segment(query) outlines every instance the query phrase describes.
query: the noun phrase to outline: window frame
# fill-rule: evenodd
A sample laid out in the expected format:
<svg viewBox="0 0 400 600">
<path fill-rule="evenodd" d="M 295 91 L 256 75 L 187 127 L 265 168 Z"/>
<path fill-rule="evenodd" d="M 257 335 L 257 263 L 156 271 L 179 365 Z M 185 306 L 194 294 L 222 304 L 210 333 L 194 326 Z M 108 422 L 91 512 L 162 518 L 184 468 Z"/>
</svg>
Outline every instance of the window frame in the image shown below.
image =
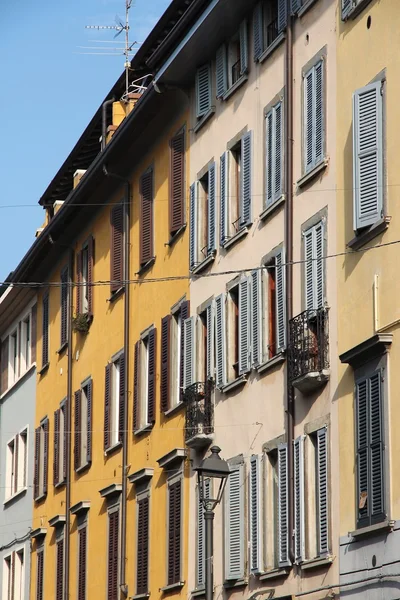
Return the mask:
<svg viewBox="0 0 400 600">
<path fill-rule="evenodd" d="M 49 455 L 48 451 L 49 447 L 49 419 L 47 416 L 40 421 L 39 425 L 35 430 L 35 466 L 34 489 L 34 501 L 39 502 L 47 495 L 48 489 L 48 469 Z M 35 494 L 36 488 L 37 490 L 37 494 Z"/>
<path fill-rule="evenodd" d="M 53 478 L 54 487 L 60 487 L 66 484 L 66 462 L 67 440 L 66 424 L 67 414 L 67 398 L 64 398 L 60 404 L 58 409 L 56 409 L 54 416 L 54 435 L 53 458 Z M 59 428 L 57 433 L 56 427 L 57 423 Z"/>
<path fill-rule="evenodd" d="M 169 143 L 170 154 L 169 175 L 169 228 L 170 242 L 175 238 L 186 224 L 186 210 L 185 193 L 186 171 L 186 129 L 184 125 L 170 140 Z M 181 163 L 179 167 L 180 171 L 180 178 L 176 172 L 177 163 Z M 179 146 L 181 142 L 182 148 Z"/>
<path fill-rule="evenodd" d="M 301 225 L 302 243 L 302 284 L 302 311 L 308 310 L 315 311 L 327 306 L 327 261 L 326 257 L 328 252 L 328 211 L 325 207 Z M 308 307 L 307 302 L 307 273 L 308 263 L 306 255 L 306 235 L 320 226 L 322 227 L 322 240 L 321 238 L 322 250 L 321 266 L 322 288 L 319 292 L 322 298 L 320 307 L 317 300 L 317 306 Z M 317 272 L 319 261 L 312 259 L 311 264 L 312 275 L 311 279 L 313 283 L 313 298 L 318 300 Z M 314 250 L 317 245 L 313 243 Z M 312 234 L 314 239 L 316 234 Z"/>
<path fill-rule="evenodd" d="M 239 509 L 240 513 L 239 520 L 239 537 L 241 545 L 239 552 L 240 554 L 240 573 L 236 572 L 230 571 L 230 539 L 231 535 L 228 518 L 230 514 L 230 502 L 229 485 L 232 480 L 230 475 L 228 479 L 224 495 L 223 514 L 224 565 L 224 582 L 228 582 L 243 579 L 246 573 L 246 563 L 247 533 L 245 525 L 245 500 L 244 483 L 246 478 L 245 463 L 242 455 L 227 460 L 231 473 L 237 471 L 239 474 L 239 501 L 240 505 Z"/>
<path fill-rule="evenodd" d="M 138 434 L 146 431 L 154 425 L 155 419 L 155 404 L 156 400 L 155 393 L 156 367 L 156 343 L 157 331 L 154 323 L 141 333 L 140 338 L 135 346 L 134 383 L 134 394 L 133 433 Z"/>
<path fill-rule="evenodd" d="M 77 600 L 86 600 L 88 593 L 88 552 L 89 548 L 88 539 L 88 517 L 86 513 L 83 518 L 78 522 L 77 529 L 77 591 L 76 596 Z M 84 592 L 82 595 L 81 580 L 81 568 L 80 545 L 80 536 L 82 535 L 82 531 L 85 531 L 86 538 L 85 542 L 86 550 L 84 561 L 84 581 L 85 583 L 84 588 Z"/>
<path fill-rule="evenodd" d="M 119 499 L 117 502 L 107 508 L 107 552 L 106 556 L 107 564 L 107 580 L 107 587 L 109 587 L 110 577 L 109 567 L 110 561 L 110 518 L 113 514 L 118 513 L 117 526 L 117 547 L 119 551 L 119 546 L 121 530 L 121 523 L 120 504 Z M 110 596 L 107 588 L 107 600 L 118 600 L 119 584 L 119 566 L 120 562 L 118 556 L 119 552 L 117 552 L 116 563 L 116 587 L 113 592 L 112 596 Z"/>
<path fill-rule="evenodd" d="M 6 481 L 8 482 L 11 474 L 11 486 L 7 486 L 5 488 L 4 504 L 12 500 L 27 489 L 28 457 L 29 424 L 20 429 L 16 435 L 9 439 L 7 443 L 6 462 L 6 470 L 5 468 Z M 19 485 L 21 467 L 23 467 L 23 476 L 22 483 Z M 9 450 L 11 444 L 13 444 L 13 452 L 10 457 Z M 26 438 L 22 446 L 21 444 L 21 438 Z M 7 494 L 8 487 L 11 489 L 11 493 Z M 23 453 L 21 453 L 21 448 L 23 448 Z M 17 465 L 14 464 L 17 459 Z M 14 480 L 16 476 L 18 480 Z"/>
<path fill-rule="evenodd" d="M 90 467 L 92 454 L 92 435 L 90 429 L 92 423 L 93 401 L 93 378 L 89 376 L 83 380 L 79 389 L 74 393 L 74 423 L 75 431 L 74 442 L 74 470 L 79 473 L 85 469 Z M 88 389 L 90 389 L 90 401 L 88 398 Z M 79 448 L 78 452 L 75 447 L 78 442 Z"/>
<path fill-rule="evenodd" d="M 175 470 L 169 472 L 171 473 L 167 477 L 167 498 L 166 515 L 167 519 L 166 536 L 166 586 L 182 584 L 182 571 L 183 549 L 184 543 L 183 526 L 184 488 L 184 480 L 182 466 L 181 466 Z M 179 551 L 179 576 L 178 581 L 171 581 L 169 576 L 170 566 L 170 561 L 174 562 L 174 558 L 170 554 L 169 536 L 170 532 L 170 499 L 171 487 L 179 483 L 180 489 L 180 503 L 179 512 L 180 519 L 179 542 L 180 546 Z"/>
<path fill-rule="evenodd" d="M 56 531 L 55 554 L 56 554 L 55 561 L 55 591 L 54 600 L 62 600 L 64 596 L 65 586 L 65 547 L 65 525 L 57 527 Z M 62 549 L 62 580 L 60 583 L 58 576 L 58 555 L 60 545 Z M 58 595 L 58 590 L 61 586 L 61 592 L 59 597 Z"/>
<path fill-rule="evenodd" d="M 151 495 L 149 486 L 144 488 L 136 493 L 136 506 L 135 515 L 136 525 L 135 548 L 136 554 L 135 585 L 136 595 L 147 594 L 149 593 L 149 585 L 150 565 L 149 565 L 151 554 L 151 534 L 150 536 L 151 528 Z M 146 559 L 147 565 L 147 570 L 144 576 L 146 580 L 146 589 L 138 589 L 139 571 L 139 549 L 140 545 L 139 540 L 139 531 L 140 511 L 141 503 L 147 501 L 148 520 L 147 523 L 147 555 Z"/>
</svg>

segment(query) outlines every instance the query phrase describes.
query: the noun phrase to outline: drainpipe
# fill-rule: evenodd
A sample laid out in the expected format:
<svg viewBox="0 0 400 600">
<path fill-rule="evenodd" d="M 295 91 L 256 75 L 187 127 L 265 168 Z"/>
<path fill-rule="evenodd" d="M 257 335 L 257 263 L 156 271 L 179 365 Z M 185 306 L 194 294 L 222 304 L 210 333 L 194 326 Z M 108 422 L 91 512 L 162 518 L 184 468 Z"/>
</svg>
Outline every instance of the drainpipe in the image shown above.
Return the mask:
<svg viewBox="0 0 400 600">
<path fill-rule="evenodd" d="M 113 97 L 103 102 L 102 107 L 102 131 L 101 146 L 101 150 L 103 150 L 106 146 L 107 123 L 107 107 L 115 101 L 115 97 Z"/>
<path fill-rule="evenodd" d="M 68 311 L 68 329 L 67 333 L 68 337 L 67 358 L 67 401 L 66 422 L 65 427 L 67 432 L 66 439 L 66 501 L 65 514 L 66 520 L 64 540 L 65 538 L 65 575 L 64 600 L 69 600 L 69 585 L 70 563 L 70 517 L 71 495 L 71 445 L 72 401 L 72 329 L 73 307 L 73 277 L 74 251 L 70 248 L 69 257 L 69 291 L 68 298 L 69 302 Z"/>
<path fill-rule="evenodd" d="M 286 280 L 286 331 L 289 336 L 289 323 L 293 315 L 293 180 L 293 38 L 291 8 L 291 0 L 286 0 L 287 18 L 285 60 L 285 182 L 286 199 L 285 204 L 285 236 L 286 266 L 285 270 Z M 285 418 L 285 430 L 288 449 L 288 520 L 289 542 L 289 557 L 292 563 L 294 562 L 294 484 L 293 461 L 294 417 L 294 392 L 290 378 L 289 355 L 286 362 L 286 395 Z M 290 349 L 288 339 L 288 354 Z"/>
</svg>

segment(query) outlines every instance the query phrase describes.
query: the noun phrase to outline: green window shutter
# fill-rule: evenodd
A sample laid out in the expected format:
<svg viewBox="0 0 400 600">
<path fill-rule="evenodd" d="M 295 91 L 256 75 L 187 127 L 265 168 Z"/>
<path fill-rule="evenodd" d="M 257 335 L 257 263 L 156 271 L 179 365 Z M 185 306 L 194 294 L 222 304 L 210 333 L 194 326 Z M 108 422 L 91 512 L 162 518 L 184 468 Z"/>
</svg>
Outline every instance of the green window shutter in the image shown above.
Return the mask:
<svg viewBox="0 0 400 600">
<path fill-rule="evenodd" d="M 253 13 L 253 48 L 254 60 L 257 61 L 260 57 L 263 52 L 264 48 L 264 42 L 263 19 L 263 5 L 260 1 L 255 7 Z"/>
<path fill-rule="evenodd" d="M 196 573 L 196 589 L 204 587 L 205 583 L 205 531 L 204 510 L 203 505 L 200 500 L 199 488 L 197 488 L 197 540 Z M 210 488 L 211 484 L 210 479 L 205 479 L 204 484 L 204 492 L 205 498 L 210 498 Z"/>
<path fill-rule="evenodd" d="M 290 565 L 289 552 L 288 510 L 288 453 L 287 444 L 283 443 L 278 446 L 278 518 L 279 522 L 278 527 L 278 559 L 279 567 L 284 567 Z"/>
<path fill-rule="evenodd" d="M 249 520 L 250 554 L 250 568 L 251 572 L 256 574 L 262 572 L 262 502 L 261 469 L 261 463 L 259 455 L 252 455 L 250 459 L 249 488 Z"/>
<path fill-rule="evenodd" d="M 247 21 L 246 19 L 241 22 L 239 31 L 240 43 L 240 73 L 244 74 L 248 72 L 248 30 Z"/>
<path fill-rule="evenodd" d="M 383 209 L 383 113 L 381 88 L 383 84 L 379 81 L 356 91 L 353 96 L 353 152 L 354 226 L 355 230 L 371 225 L 381 218 Z"/>
<path fill-rule="evenodd" d="M 208 172 L 208 203 L 207 236 L 207 256 L 213 254 L 216 249 L 216 167 L 214 161 L 210 166 Z"/>
<path fill-rule="evenodd" d="M 341 17 L 344 22 L 348 17 L 353 7 L 353 0 L 341 0 Z"/>
<path fill-rule="evenodd" d="M 190 186 L 190 245 L 189 249 L 190 257 L 190 269 L 192 270 L 198 265 L 197 250 L 197 203 L 198 205 L 197 194 L 198 191 L 197 186 L 197 181 Z"/>
<path fill-rule="evenodd" d="M 243 135 L 241 142 L 241 182 L 240 215 L 240 226 L 251 224 L 252 176 L 252 132 L 250 131 Z"/>
<path fill-rule="evenodd" d="M 214 322 L 214 307 L 213 303 L 207 307 L 206 312 L 207 341 L 207 345 L 206 350 L 207 354 L 206 358 L 207 374 L 208 379 L 214 379 L 215 364 L 214 366 L 215 343 Z"/>
<path fill-rule="evenodd" d="M 228 87 L 227 78 L 227 49 L 224 43 L 217 51 L 216 56 L 216 97 L 221 98 L 225 93 Z"/>
<path fill-rule="evenodd" d="M 229 212 L 228 207 L 228 196 L 229 170 L 229 153 L 225 152 L 220 158 L 220 245 L 223 246 L 228 238 L 228 216 Z"/>
<path fill-rule="evenodd" d="M 183 385 L 184 389 L 196 382 L 196 359 L 195 355 L 196 343 L 196 317 L 193 316 L 186 319 L 183 324 L 184 326 L 184 380 Z"/>
<path fill-rule="evenodd" d="M 243 485 L 244 481 L 243 465 L 231 465 L 231 472 L 227 482 L 225 494 L 225 580 L 239 579 L 243 578 L 244 574 L 244 489 Z"/>
<path fill-rule="evenodd" d="M 262 311 L 263 310 L 262 303 L 262 272 L 260 268 L 251 272 L 250 278 L 251 290 L 251 362 L 253 366 L 259 365 L 262 361 L 262 318 L 263 320 Z"/>
<path fill-rule="evenodd" d="M 317 431 L 317 518 L 317 522 L 319 527 L 318 544 L 318 551 L 320 557 L 329 553 L 329 538 L 328 515 L 328 451 L 327 428 L 325 427 Z"/>
<path fill-rule="evenodd" d="M 276 302 L 276 330 L 277 352 L 280 352 L 284 350 L 286 346 L 286 301 L 285 278 L 285 254 L 283 249 L 275 256 L 275 265 L 276 271 L 275 275 L 276 287 L 276 294 L 275 298 Z"/>
<path fill-rule="evenodd" d="M 299 436 L 294 442 L 294 467 L 294 518 L 295 522 L 294 532 L 295 554 L 295 560 L 297 564 L 303 561 L 305 557 L 305 522 L 304 499 L 304 440 L 303 436 Z"/>
<path fill-rule="evenodd" d="M 200 118 L 206 114 L 211 108 L 211 68 L 209 64 L 206 64 L 196 70 L 196 96 L 197 118 Z"/>
<path fill-rule="evenodd" d="M 227 377 L 226 368 L 226 332 L 225 309 L 225 294 L 221 294 L 215 298 L 215 324 L 216 332 L 215 330 L 216 353 L 216 383 L 217 387 L 225 386 Z"/>
<path fill-rule="evenodd" d="M 278 32 L 281 33 L 286 27 L 287 23 L 286 4 L 286 0 L 278 0 Z"/>
<path fill-rule="evenodd" d="M 250 370 L 250 290 L 248 278 L 247 278 L 240 281 L 239 286 L 239 375 L 242 375 Z"/>
</svg>

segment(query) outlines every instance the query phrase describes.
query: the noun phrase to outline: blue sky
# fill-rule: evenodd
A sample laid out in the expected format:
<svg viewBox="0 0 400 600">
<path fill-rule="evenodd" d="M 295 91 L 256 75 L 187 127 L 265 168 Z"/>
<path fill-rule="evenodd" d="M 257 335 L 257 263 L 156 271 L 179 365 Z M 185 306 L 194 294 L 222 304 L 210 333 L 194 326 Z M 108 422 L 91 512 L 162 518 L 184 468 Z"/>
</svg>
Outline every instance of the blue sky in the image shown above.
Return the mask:
<svg viewBox="0 0 400 600">
<path fill-rule="evenodd" d="M 2 149 L 0 153 L 0 221 L 1 225 L 0 246 L 0 281 L 4 281 L 7 276 L 17 265 L 34 240 L 34 232 L 43 222 L 44 212 L 36 203 L 67 156 L 103 99 L 123 70 L 123 57 L 82 55 L 78 46 L 96 46 L 95 40 L 113 40 L 113 33 L 84 30 L 87 24 L 113 25 L 116 14 L 124 16 L 125 0 L 71 0 L 65 1 L 43 0 L 1 0 L 0 6 L 1 91 L 0 102 Z M 134 0 L 130 13 L 131 30 L 129 39 L 142 41 L 169 4 L 171 0 Z M 107 42 L 98 46 L 114 46 Z"/>
</svg>

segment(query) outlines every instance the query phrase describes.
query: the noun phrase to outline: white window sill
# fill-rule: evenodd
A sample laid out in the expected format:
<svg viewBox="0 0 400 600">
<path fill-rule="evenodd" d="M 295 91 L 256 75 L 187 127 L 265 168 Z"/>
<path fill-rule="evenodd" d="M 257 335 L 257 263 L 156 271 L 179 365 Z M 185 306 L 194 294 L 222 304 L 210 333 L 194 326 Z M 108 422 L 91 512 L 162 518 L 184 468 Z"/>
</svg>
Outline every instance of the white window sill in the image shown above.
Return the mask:
<svg viewBox="0 0 400 600">
<path fill-rule="evenodd" d="M 386 520 L 376 524 L 369 526 L 363 527 L 351 532 L 349 532 L 349 536 L 353 538 L 358 538 L 376 535 L 378 535 L 385 531 L 390 532 L 393 530 L 396 521 L 387 519 Z"/>
<path fill-rule="evenodd" d="M 243 587 L 248 585 L 248 580 L 243 578 L 239 578 L 241 579 L 229 580 L 225 580 L 223 586 L 225 589 L 238 588 Z"/>
<path fill-rule="evenodd" d="M 179 582 L 167 585 L 161 588 L 160 587 L 160 591 L 165 592 L 167 592 L 180 589 L 185 585 L 185 581 L 179 581 Z"/>
<path fill-rule="evenodd" d="M 213 263 L 215 259 L 216 251 L 213 251 L 213 253 L 204 259 L 204 260 L 191 270 L 191 272 L 193 275 L 198 273 L 202 271 L 208 266 Z"/>
<path fill-rule="evenodd" d="M 130 600 L 144 600 L 150 597 L 150 592 L 146 592 L 148 593 L 135 594 L 137 595 L 132 596 Z"/>
<path fill-rule="evenodd" d="M 328 162 L 328 158 L 324 158 L 323 160 L 300 178 L 297 182 L 297 188 L 301 188 L 310 182 L 326 169 Z"/>
<path fill-rule="evenodd" d="M 190 595 L 192 598 L 203 597 L 205 596 L 205 587 L 203 587 L 194 590 L 190 592 Z"/>
<path fill-rule="evenodd" d="M 265 572 L 260 575 L 259 578 L 260 581 L 275 579 L 276 579 L 287 576 L 289 572 L 289 568 L 276 568 Z"/>
<path fill-rule="evenodd" d="M 246 375 L 242 375 L 231 382 L 230 382 L 221 387 L 220 390 L 221 392 L 226 393 L 236 388 L 244 385 L 247 381 L 247 377 Z"/>
<path fill-rule="evenodd" d="M 180 409 L 184 404 L 184 402 L 179 402 L 174 406 L 169 409 L 165 412 L 164 413 L 165 417 L 168 417 L 172 415 Z"/>
<path fill-rule="evenodd" d="M 104 453 L 106 456 L 121 448 L 122 446 L 122 442 L 119 441 L 115 443 L 107 448 L 104 452 Z"/>
<path fill-rule="evenodd" d="M 355 19 L 358 15 L 372 0 L 360 0 L 357 6 L 354 7 L 348 14 L 345 20 L 346 21 L 350 19 Z"/>
<path fill-rule="evenodd" d="M 144 434 L 147 433 L 152 430 L 153 426 L 153 424 L 145 424 L 145 425 L 136 430 L 134 430 L 134 434 L 135 436 L 139 436 Z"/>
<path fill-rule="evenodd" d="M 241 239 L 247 235 L 249 231 L 249 227 L 247 226 L 243 226 L 236 234 L 226 241 L 225 242 L 222 247 L 226 250 L 227 250 Z"/>
<path fill-rule="evenodd" d="M 28 488 L 26 487 L 28 486 L 25 486 L 19 490 L 12 495 L 8 497 L 4 500 L 3 505 L 5 506 L 11 503 L 17 498 L 25 494 Z"/>
<path fill-rule="evenodd" d="M 262 374 L 285 362 L 285 355 L 283 351 L 256 367 L 257 373 Z"/>
<path fill-rule="evenodd" d="M 7 390 L 3 392 L 0 396 L 0 400 L 1 400 L 16 386 L 34 369 L 36 368 L 36 362 L 32 363 L 30 367 L 21 375 L 10 385 L 9 386 Z"/>
<path fill-rule="evenodd" d="M 260 220 L 265 220 L 271 216 L 280 208 L 284 205 L 286 197 L 283 193 L 281 196 L 270 204 L 261 212 L 259 216 Z"/>
<path fill-rule="evenodd" d="M 333 563 L 334 557 L 330 556 L 325 556 L 327 557 L 320 557 L 313 559 L 307 560 L 301 563 L 300 566 L 301 570 L 305 570 L 316 569 L 327 566 L 328 567 Z"/>
<path fill-rule="evenodd" d="M 221 99 L 221 100 L 225 101 L 229 99 L 234 93 L 237 89 L 238 89 L 248 80 L 248 76 L 246 72 L 240 76 L 240 77 L 224 94 Z"/>
<path fill-rule="evenodd" d="M 258 59 L 258 62 L 261 63 L 265 61 L 276 49 L 284 41 L 285 37 L 285 32 L 281 32 L 277 37 L 263 52 Z"/>
<path fill-rule="evenodd" d="M 197 133 L 213 115 L 215 112 L 215 106 L 212 106 L 207 113 L 204 114 L 198 121 L 193 130 L 194 133 Z"/>
</svg>

